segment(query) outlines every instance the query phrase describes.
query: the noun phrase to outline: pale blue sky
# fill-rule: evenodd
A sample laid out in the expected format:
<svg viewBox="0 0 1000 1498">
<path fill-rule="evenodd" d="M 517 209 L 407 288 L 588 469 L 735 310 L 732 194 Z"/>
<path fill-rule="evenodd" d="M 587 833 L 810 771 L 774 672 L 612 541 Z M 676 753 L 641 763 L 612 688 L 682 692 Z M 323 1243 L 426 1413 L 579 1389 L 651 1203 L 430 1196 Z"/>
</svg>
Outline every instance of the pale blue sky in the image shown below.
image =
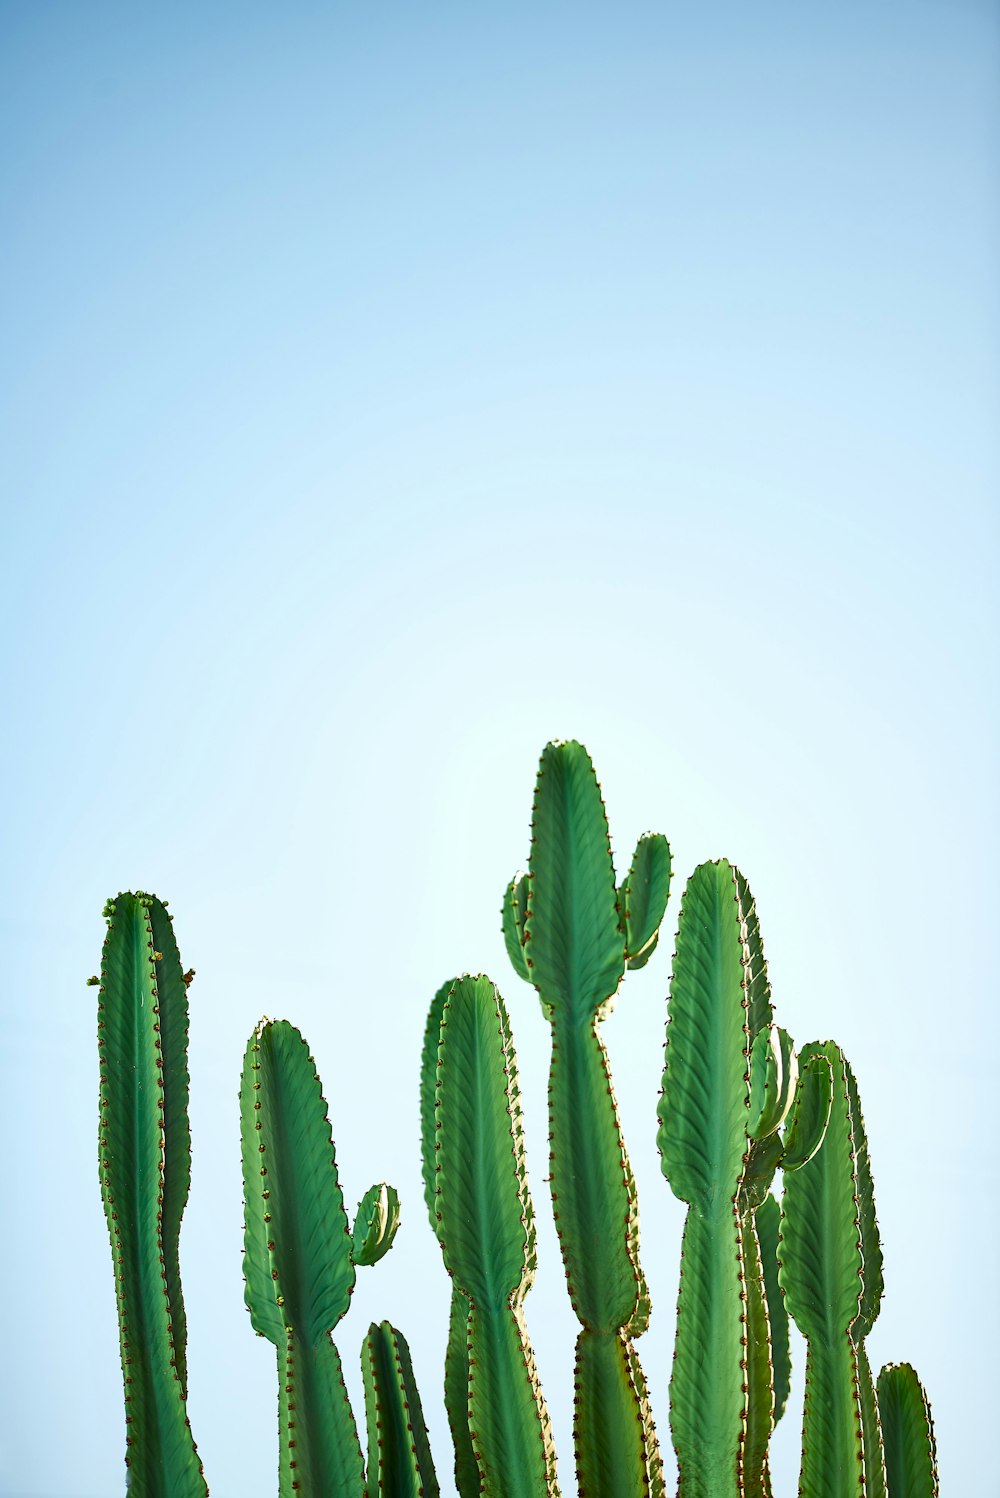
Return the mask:
<svg viewBox="0 0 1000 1498">
<path fill-rule="evenodd" d="M 640 1345 L 664 1447 L 681 1214 L 657 1168 L 655 1118 L 676 897 L 695 863 L 725 853 L 757 892 L 780 1019 L 800 1041 L 834 1035 L 855 1064 L 868 1121 L 888 1281 L 871 1360 L 913 1360 L 934 1403 L 945 1493 L 996 1498 L 990 1395 L 997 1333 L 998 1166 L 995 1139 L 998 671 L 998 12 L 988 3 L 415 5 L 8 3 L 0 3 L 0 445 L 6 841 L 1 924 L 8 1188 L 0 1264 L 8 1290 L 0 1394 L 0 1495 L 85 1498 L 122 1489 L 124 1432 L 110 1256 L 97 1180 L 94 973 L 107 894 L 143 886 L 170 900 L 191 988 L 193 1184 L 180 1244 L 189 1322 L 190 1415 L 214 1498 L 263 1498 L 277 1490 L 274 1360 L 243 1312 L 237 1086 L 245 1038 L 264 1011 L 300 1025 L 323 1074 L 348 1204 L 382 1176 L 399 1186 L 405 1223 L 390 1258 L 365 1277 L 337 1337 L 361 1413 L 357 1350 L 369 1319 L 389 1315 L 410 1338 L 445 1493 L 451 1458 L 439 1392 L 449 1286 L 420 1201 L 416 1100 L 420 1036 L 430 995 L 455 970 L 489 971 L 508 998 L 521 1065 L 543 1270 L 525 1308 L 557 1432 L 564 1495 L 572 1494 L 570 1318 L 544 1192 L 546 1031 L 536 1002 L 507 966 L 497 916 L 503 883 L 525 861 L 534 766 L 548 737 L 583 738 L 601 776 L 620 862 L 647 826 L 671 837 L 678 877 L 660 953 L 629 981 L 606 1031 L 640 1196 L 654 1323 Z M 796 1393 L 774 1444 L 778 1498 L 795 1492 L 802 1356 L 798 1343 Z"/>
</svg>

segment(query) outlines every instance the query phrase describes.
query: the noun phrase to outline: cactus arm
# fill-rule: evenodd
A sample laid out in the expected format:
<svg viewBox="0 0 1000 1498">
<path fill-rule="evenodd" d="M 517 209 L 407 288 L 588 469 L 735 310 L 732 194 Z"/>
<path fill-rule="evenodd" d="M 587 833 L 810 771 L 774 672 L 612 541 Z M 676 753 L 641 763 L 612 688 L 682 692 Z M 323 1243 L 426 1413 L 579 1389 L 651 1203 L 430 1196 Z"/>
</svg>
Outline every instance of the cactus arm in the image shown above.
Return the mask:
<svg viewBox="0 0 1000 1498">
<path fill-rule="evenodd" d="M 468 1325 L 470 1306 L 468 1298 L 453 1281 L 452 1286 L 445 1364 L 444 1394 L 447 1414 L 454 1447 L 456 1484 L 461 1498 L 477 1498 L 481 1491 L 481 1480 L 469 1432 L 468 1415 Z M 420 1085 L 422 1169 L 425 1202 L 432 1229 L 438 1234 L 436 1184 L 436 1126 L 435 1109 L 437 1068 L 442 1017 L 445 1003 L 451 990 L 459 980 L 453 977 L 440 986 L 430 1003 L 423 1044 Z"/>
<path fill-rule="evenodd" d="M 676 1195 L 706 1214 L 718 1209 L 720 1187 L 735 1191 L 741 1179 L 746 1146 L 748 1041 L 744 997 L 745 972 L 740 918 L 731 866 L 722 861 L 700 866 L 691 877 L 682 900 L 670 993 L 663 1089 L 658 1109 L 659 1127 L 657 1138 L 663 1172 Z"/>
<path fill-rule="evenodd" d="M 669 896 L 671 876 L 671 854 L 667 839 L 661 834 L 646 834 L 638 841 L 628 875 L 619 893 L 618 900 L 620 912 L 624 919 L 626 950 L 626 963 L 629 970 L 636 970 L 646 965 L 657 944 L 660 926 Z"/>
<path fill-rule="evenodd" d="M 747 1022 L 748 1032 L 752 1040 L 762 1029 L 768 1028 L 774 1023 L 771 993 L 756 904 L 745 877 L 737 867 L 733 871 L 739 906 L 744 915 L 747 969 L 746 974 L 747 990 Z"/>
<path fill-rule="evenodd" d="M 866 1348 L 863 1339 L 855 1339 L 858 1365 L 858 1386 L 865 1468 L 865 1498 L 887 1498 L 884 1447 L 875 1387 Z"/>
<path fill-rule="evenodd" d="M 188 1105 L 186 988 L 165 908 L 153 895 L 124 893 L 104 907 L 108 926 L 102 957 L 98 1010 L 100 1069 L 99 1146 L 101 1185 L 112 1245 L 125 1392 L 129 1480 L 134 1498 L 202 1498 L 208 1492 L 186 1414 L 185 1326 L 178 1265 L 179 1224 L 188 1191 L 190 1164 Z"/>
<path fill-rule="evenodd" d="M 857 1185 L 858 1209 L 863 1269 L 862 1292 L 858 1315 L 851 1329 L 854 1340 L 858 1343 L 868 1336 L 878 1315 L 884 1291 L 883 1260 L 874 1199 L 874 1189 L 867 1138 L 856 1081 L 850 1064 L 844 1062 L 850 1108 L 851 1128 L 855 1151 L 855 1173 Z"/>
<path fill-rule="evenodd" d="M 421 1131 L 421 1156 L 424 1197 L 432 1230 L 438 1232 L 437 1215 L 435 1162 L 436 1150 L 436 1119 L 435 1114 L 436 1082 L 441 1026 L 445 1003 L 450 992 L 459 979 L 454 977 L 439 987 L 430 1003 L 422 1047 L 420 1093 Z"/>
<path fill-rule="evenodd" d="M 502 927 L 507 953 L 516 972 L 525 981 L 532 982 L 524 950 L 525 924 L 527 909 L 528 875 L 518 873 L 506 889 L 502 909 Z"/>
<path fill-rule="evenodd" d="M 440 1498 L 422 1409 L 406 1339 L 385 1320 L 379 1324 L 372 1323 L 362 1349 L 362 1360 L 368 1435 L 368 1498 Z"/>
<path fill-rule="evenodd" d="M 834 1093 L 833 1076 L 828 1058 L 820 1053 L 813 1052 L 801 1062 L 788 1124 L 784 1132 L 781 1165 L 786 1174 L 799 1170 L 813 1159 L 823 1143 L 831 1115 Z"/>
<path fill-rule="evenodd" d="M 822 1147 L 802 1168 L 786 1172 L 781 1214 L 779 1278 L 790 1312 L 808 1343 L 800 1489 L 801 1498 L 864 1498 L 864 1444 L 857 1351 L 850 1333 L 861 1304 L 863 1265 L 849 1091 L 844 1057 L 833 1041 L 802 1048 L 803 1074 L 809 1071 L 813 1056 L 824 1056 L 831 1068 L 833 1101 Z"/>
<path fill-rule="evenodd" d="M 274 1342 L 279 1354 L 280 1494 L 319 1495 L 328 1491 L 364 1498 L 364 1462 L 336 1348 L 329 1333 L 347 1310 L 355 1280 L 352 1245 L 336 1168 L 331 1131 L 318 1075 L 304 1038 L 290 1023 L 262 1021 L 247 1045 L 240 1095 L 245 1204 L 245 1296 L 254 1328 Z"/>
<path fill-rule="evenodd" d="M 747 1132 L 753 1140 L 763 1139 L 774 1132 L 783 1120 L 783 1108 L 787 1109 L 790 1099 L 785 1083 L 783 1057 L 776 1026 L 767 1026 L 758 1031 L 752 1042 L 750 1053 L 750 1087 Z"/>
<path fill-rule="evenodd" d="M 172 1318 L 177 1372 L 185 1400 L 187 1396 L 186 1323 L 179 1268 L 179 1230 L 190 1187 L 189 1077 L 187 1067 L 188 1026 L 187 986 L 170 917 L 164 903 L 152 896 L 147 907 L 158 991 L 160 1034 L 163 1062 L 164 1110 L 164 1133 L 174 1143 L 164 1162 L 162 1229 L 165 1276 Z"/>
<path fill-rule="evenodd" d="M 780 1207 L 773 1195 L 769 1195 L 754 1214 L 760 1251 L 770 1333 L 774 1405 L 773 1424 L 777 1424 L 784 1412 L 790 1390 L 791 1370 L 789 1319 L 779 1281 L 777 1256 L 780 1219 Z"/>
<path fill-rule="evenodd" d="M 482 1492 L 482 1481 L 469 1428 L 469 1371 L 468 1331 L 471 1302 L 453 1281 L 450 1307 L 448 1339 L 446 1348 L 444 1397 L 455 1456 L 454 1470 L 457 1490 L 461 1498 L 477 1498 Z"/>
<path fill-rule="evenodd" d="M 400 1224 L 400 1207 L 398 1194 L 392 1186 L 384 1182 L 371 1186 L 359 1206 L 352 1235 L 352 1259 L 356 1266 L 372 1266 L 381 1260 L 391 1247 Z"/>
<path fill-rule="evenodd" d="M 447 1266 L 470 1299 L 485 1308 L 502 1309 L 520 1289 L 534 1246 L 521 1139 L 515 1135 L 512 1112 L 516 1083 L 508 1029 L 499 1012 L 500 998 L 488 978 L 459 979 L 445 1002 L 440 1035 L 436 1093 L 437 1137 L 436 1157 L 437 1227 Z"/>
<path fill-rule="evenodd" d="M 877 1381 L 877 1398 L 884 1440 L 888 1498 L 938 1498 L 938 1475 L 935 1437 L 930 1407 L 925 1392 L 913 1367 L 907 1363 L 883 1366 Z"/>
<path fill-rule="evenodd" d="M 858 1313 L 851 1328 L 851 1334 L 858 1356 L 859 1387 L 866 1474 L 866 1498 L 886 1498 L 885 1460 L 875 1387 L 864 1343 L 879 1313 L 884 1290 L 883 1260 L 874 1200 L 874 1189 L 867 1138 L 856 1081 L 850 1064 L 844 1061 L 854 1148 L 858 1222 L 861 1236 L 862 1270 L 861 1298 Z"/>
<path fill-rule="evenodd" d="M 435 1225 L 446 1266 L 470 1304 L 467 1326 L 469 1429 L 485 1492 L 512 1498 L 551 1498 L 556 1493 L 548 1419 L 524 1329 L 521 1306 L 535 1271 L 535 1229 L 527 1181 L 515 1056 L 508 1020 L 500 995 L 487 977 L 459 979 L 446 997 L 440 1022 L 435 1097 Z"/>
<path fill-rule="evenodd" d="M 606 1013 L 625 972 L 625 943 L 619 919 L 607 821 L 599 788 L 589 756 L 579 743 L 548 744 L 541 758 L 532 815 L 532 851 L 525 935 L 526 964 L 545 1008 L 568 1020 L 587 1024 Z"/>
<path fill-rule="evenodd" d="M 771 1498 L 772 1491 L 768 1458 L 768 1447 L 774 1424 L 775 1395 L 768 1302 L 762 1264 L 762 1252 L 755 1226 L 755 1214 L 747 1213 L 741 1217 L 741 1247 L 746 1288 L 746 1373 L 747 1393 L 746 1426 L 741 1453 L 741 1498 Z"/>
</svg>

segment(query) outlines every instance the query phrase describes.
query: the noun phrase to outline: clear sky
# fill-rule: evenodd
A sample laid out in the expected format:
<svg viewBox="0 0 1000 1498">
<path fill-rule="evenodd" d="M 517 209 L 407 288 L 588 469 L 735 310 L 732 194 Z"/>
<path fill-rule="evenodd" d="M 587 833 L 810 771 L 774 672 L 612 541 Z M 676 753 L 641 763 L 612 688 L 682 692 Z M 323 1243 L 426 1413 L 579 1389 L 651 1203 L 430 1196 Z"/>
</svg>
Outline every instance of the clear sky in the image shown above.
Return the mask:
<svg viewBox="0 0 1000 1498">
<path fill-rule="evenodd" d="M 570 1495 L 573 1332 L 544 1187 L 547 1032 L 536 999 L 508 969 L 497 915 L 504 882 L 525 862 L 534 767 L 547 738 L 582 738 L 602 778 L 619 864 L 647 827 L 670 836 L 678 874 L 661 951 L 627 986 L 605 1030 L 638 1187 L 654 1318 L 640 1346 L 670 1471 L 667 1399 L 682 1216 L 657 1166 L 655 1120 L 676 896 L 696 863 L 724 854 L 742 866 L 758 898 L 779 1018 L 798 1039 L 837 1037 L 854 1064 L 868 1121 L 888 1286 L 870 1357 L 916 1363 L 934 1403 L 944 1493 L 997 1498 L 993 1407 L 998 1317 L 997 1001 L 998 669 L 998 10 L 983 0 L 728 4 L 145 4 L 0 2 L 0 457 L 4 830 L 1 909 L 4 1349 L 0 1359 L 0 1494 L 84 1498 L 123 1490 L 124 1429 L 110 1253 L 97 1180 L 95 972 L 106 895 L 143 886 L 169 899 L 191 987 L 193 1179 L 180 1245 L 189 1324 L 190 1416 L 214 1498 L 266 1498 L 277 1486 L 275 1368 L 243 1311 L 237 1087 L 244 1044 L 261 1013 L 292 1018 L 308 1037 L 325 1084 L 348 1205 L 381 1177 L 399 1186 L 405 1222 L 390 1257 L 366 1275 L 336 1335 L 361 1412 L 357 1351 L 370 1318 L 389 1316 L 409 1337 L 446 1494 L 452 1466 L 440 1391 L 449 1286 L 421 1204 L 417 1121 L 418 1051 L 429 997 L 455 971 L 489 971 L 508 999 L 521 1065 L 543 1268 L 526 1307 Z M 797 1384 L 773 1446 L 778 1498 L 795 1493 L 803 1355 L 796 1341 Z"/>
</svg>

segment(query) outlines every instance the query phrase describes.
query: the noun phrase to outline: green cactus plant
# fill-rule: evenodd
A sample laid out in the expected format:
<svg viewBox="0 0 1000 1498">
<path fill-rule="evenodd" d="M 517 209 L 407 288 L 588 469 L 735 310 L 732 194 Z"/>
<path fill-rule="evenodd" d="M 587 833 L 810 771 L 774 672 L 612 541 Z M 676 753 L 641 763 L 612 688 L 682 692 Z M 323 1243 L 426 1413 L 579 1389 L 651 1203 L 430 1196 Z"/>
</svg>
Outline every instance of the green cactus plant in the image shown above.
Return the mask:
<svg viewBox="0 0 1000 1498">
<path fill-rule="evenodd" d="M 670 853 L 665 837 L 651 834 L 641 840 L 621 889 L 616 889 L 606 814 L 590 756 L 579 742 L 546 745 L 539 767 L 533 809 L 529 872 L 509 885 L 503 908 L 504 938 L 516 972 L 535 986 L 552 1031 L 549 1101 L 551 1195 L 571 1302 L 581 1326 L 576 1352 L 574 1441 L 579 1488 L 594 1498 L 643 1498 L 664 1493 L 662 1466 L 643 1371 L 633 1342 L 647 1325 L 651 1301 L 638 1256 L 638 1211 L 635 1184 L 620 1127 L 607 1054 L 597 1026 L 610 1010 L 627 966 L 641 967 L 653 951 L 670 888 Z"/>
<path fill-rule="evenodd" d="M 444 1261 L 456 1287 L 452 1308 L 450 1416 L 454 1427 L 466 1424 L 480 1491 L 492 1498 L 559 1498 L 551 1431 L 523 1318 L 523 1302 L 535 1273 L 535 1227 L 526 1169 L 516 1061 L 506 1008 L 492 981 L 482 976 L 460 978 L 432 1003 L 425 1057 L 434 1056 L 433 1124 L 429 1124 L 429 1065 L 425 1062 L 423 1096 L 424 1179 L 434 1183 L 428 1194 Z M 456 1476 L 463 1494 L 473 1486 L 465 1440 L 456 1442 Z M 436 1046 L 432 1041 L 435 1019 L 438 1023 Z"/>
<path fill-rule="evenodd" d="M 98 1007 L 98 1039 L 100 1062 L 99 1147 L 101 1189 L 111 1238 L 125 1393 L 128 1468 L 131 1498 L 202 1498 L 207 1488 L 187 1417 L 186 1327 L 179 1268 L 179 1228 L 190 1184 L 187 1049 L 188 1025 L 187 986 L 166 904 L 141 891 L 120 893 L 103 909 L 108 927 L 102 954 Z"/>
</svg>

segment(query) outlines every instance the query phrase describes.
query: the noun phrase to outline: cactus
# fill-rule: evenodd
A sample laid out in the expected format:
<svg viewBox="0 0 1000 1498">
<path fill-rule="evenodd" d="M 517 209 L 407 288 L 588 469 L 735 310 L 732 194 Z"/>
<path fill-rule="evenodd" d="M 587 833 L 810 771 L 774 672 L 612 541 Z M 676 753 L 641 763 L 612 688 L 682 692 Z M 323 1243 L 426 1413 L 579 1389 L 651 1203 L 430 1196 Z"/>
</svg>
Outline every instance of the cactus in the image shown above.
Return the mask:
<svg viewBox="0 0 1000 1498">
<path fill-rule="evenodd" d="M 509 885 L 503 908 L 504 938 L 516 972 L 535 986 L 553 1034 L 549 1089 L 550 1183 L 556 1224 L 573 1309 L 582 1326 L 576 1353 L 574 1441 L 579 1486 L 591 1498 L 643 1498 L 664 1492 L 662 1468 L 643 1372 L 632 1340 L 645 1329 L 651 1306 L 638 1255 L 638 1212 L 635 1185 L 620 1128 L 608 1059 L 597 1025 L 608 1014 L 627 966 L 641 967 L 653 950 L 669 892 L 670 854 L 665 838 L 651 834 L 641 840 L 622 888 L 616 890 L 606 814 L 592 763 L 582 744 L 550 743 L 543 752 L 536 782 L 529 872 Z"/>
<path fill-rule="evenodd" d="M 800 1073 L 789 1035 L 775 1026 L 756 910 L 747 882 L 739 870 L 722 860 L 695 869 L 682 900 L 671 983 L 658 1137 L 662 1169 L 676 1195 L 689 1206 L 684 1232 L 671 1401 L 671 1424 L 683 1498 L 725 1494 L 769 1498 L 768 1443 L 785 1402 L 775 1398 L 776 1386 L 788 1393 L 788 1342 L 786 1313 L 777 1287 L 773 1199 L 767 1195 L 777 1167 L 797 1167 L 818 1148 L 826 1125 L 821 1062 L 811 1063 Z M 764 1253 L 755 1221 L 759 1210 L 765 1210 Z"/>
<path fill-rule="evenodd" d="M 854 1073 L 833 1041 L 796 1049 L 774 1017 L 755 904 L 741 871 L 722 861 L 695 869 L 683 898 L 674 958 L 657 1138 L 664 1175 L 687 1206 L 669 1418 L 680 1469 L 679 1498 L 771 1498 L 768 1440 L 789 1399 L 789 1310 L 808 1341 L 800 1498 L 937 1498 L 934 1430 L 922 1385 L 906 1363 L 883 1368 L 875 1388 L 865 1346 L 883 1296 L 881 1253 L 867 1145 Z M 627 875 L 616 889 L 604 807 L 589 756 L 578 743 L 558 743 L 544 750 L 533 802 L 531 868 L 509 885 L 503 905 L 503 935 L 516 972 L 535 986 L 553 1038 L 549 1091 L 550 1185 L 569 1294 L 578 1320 L 573 1431 L 579 1491 L 588 1498 L 666 1498 L 645 1375 L 634 1347 L 652 1309 L 639 1261 L 636 1195 L 599 1028 L 627 971 L 643 967 L 655 950 L 670 883 L 670 848 L 659 834 L 640 838 Z M 371 1186 L 348 1224 L 319 1077 L 303 1037 L 290 1023 L 262 1021 L 247 1047 L 240 1093 L 245 1210 L 244 1295 L 254 1329 L 276 1345 L 279 1377 L 279 1493 L 366 1498 L 439 1498 L 407 1342 L 387 1321 L 370 1326 L 362 1351 L 368 1443 L 367 1471 L 332 1332 L 348 1308 L 358 1266 L 376 1264 L 392 1246 L 401 1219 L 397 1194 L 386 1182 Z M 431 1004 L 422 1052 L 421 1119 L 425 1203 L 453 1284 L 444 1384 L 460 1498 L 558 1498 L 554 1448 L 522 1311 L 536 1263 L 514 1047 L 504 1003 L 490 979 L 463 977 L 442 985 Z M 138 1498 L 203 1498 L 208 1493 L 186 1416 L 187 1371 L 178 1246 L 189 1181 L 187 986 L 164 903 L 139 892 L 110 900 L 98 995 L 101 1183 L 113 1251 L 125 1390 L 130 1491 Z M 780 1207 L 771 1190 L 779 1168 L 785 1179 Z"/>
<path fill-rule="evenodd" d="M 402 1334 L 385 1321 L 370 1326 L 362 1351 L 368 1438 L 368 1498 L 440 1498 L 419 1393 L 415 1382 L 409 1349 Z"/>
<path fill-rule="evenodd" d="M 186 983 L 166 905 L 149 894 L 126 892 L 107 902 L 104 912 L 108 925 L 102 956 L 98 1006 L 100 1073 L 99 1154 L 101 1189 L 111 1237 L 124 1381 L 129 1485 L 132 1498 L 202 1498 L 207 1488 L 187 1417 L 186 1327 L 179 1269 L 179 1228 L 191 1181 L 187 1056 L 188 1017 Z"/>
<path fill-rule="evenodd" d="M 826 1136 L 816 1156 L 786 1179 L 779 1240 L 780 1279 L 791 1314 L 808 1342 L 800 1494 L 804 1498 L 885 1498 L 885 1472 L 878 1412 L 864 1341 L 878 1313 L 882 1292 L 882 1265 L 866 1139 L 854 1076 L 838 1045 L 829 1041 L 804 1047 L 803 1058 L 823 1057 L 831 1068 L 833 1102 Z"/>
<path fill-rule="evenodd" d="M 363 1457 L 338 1353 L 329 1333 L 347 1311 L 355 1281 L 355 1258 L 336 1168 L 331 1130 L 315 1064 L 299 1031 L 288 1022 L 263 1020 L 251 1037 L 245 1053 L 240 1099 L 245 1215 L 245 1299 L 254 1329 L 277 1348 L 279 1388 L 280 1494 L 317 1498 L 332 1492 L 347 1498 L 365 1498 Z"/>
<path fill-rule="evenodd" d="M 486 976 L 459 978 L 440 1003 L 440 991 L 431 1008 L 431 1036 L 434 1016 L 441 1014 L 436 1051 L 432 1166 L 428 1154 L 430 1137 L 424 1088 L 424 1177 L 433 1176 L 434 1223 L 444 1261 L 462 1299 L 453 1301 L 453 1344 L 464 1334 L 468 1357 L 462 1362 L 452 1345 L 452 1416 L 460 1422 L 459 1398 L 463 1376 L 468 1430 L 483 1492 L 494 1498 L 559 1498 L 551 1432 L 524 1323 L 523 1302 L 535 1271 L 535 1228 L 526 1172 L 515 1055 L 506 1011 L 498 991 Z M 458 1318 L 467 1304 L 464 1328 Z"/>
<path fill-rule="evenodd" d="M 935 1437 L 930 1408 L 924 1389 L 913 1367 L 906 1363 L 885 1365 L 878 1376 L 877 1399 L 883 1435 L 888 1498 L 938 1498 L 938 1479 Z"/>
</svg>

